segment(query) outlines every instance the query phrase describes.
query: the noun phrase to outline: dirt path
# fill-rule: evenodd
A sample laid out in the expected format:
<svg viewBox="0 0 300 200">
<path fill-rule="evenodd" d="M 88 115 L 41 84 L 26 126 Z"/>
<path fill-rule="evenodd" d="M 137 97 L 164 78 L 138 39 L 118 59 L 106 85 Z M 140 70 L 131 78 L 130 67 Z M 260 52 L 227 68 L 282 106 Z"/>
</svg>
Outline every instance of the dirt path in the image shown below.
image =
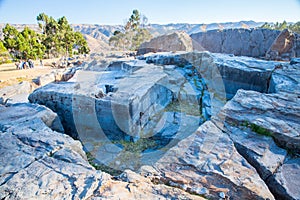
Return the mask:
<svg viewBox="0 0 300 200">
<path fill-rule="evenodd" d="M 30 81 L 35 78 L 41 75 L 48 74 L 52 71 L 56 70 L 54 69 L 50 66 L 51 62 L 54 62 L 58 60 L 56 59 L 53 59 L 49 60 L 43 60 L 44 66 L 39 66 L 39 61 L 35 61 L 35 68 L 31 69 L 29 69 L 17 70 L 15 65 L 14 63 L 10 64 L 6 64 L 0 65 L 0 88 L 1 88 L 19 83 L 23 81 Z"/>
</svg>

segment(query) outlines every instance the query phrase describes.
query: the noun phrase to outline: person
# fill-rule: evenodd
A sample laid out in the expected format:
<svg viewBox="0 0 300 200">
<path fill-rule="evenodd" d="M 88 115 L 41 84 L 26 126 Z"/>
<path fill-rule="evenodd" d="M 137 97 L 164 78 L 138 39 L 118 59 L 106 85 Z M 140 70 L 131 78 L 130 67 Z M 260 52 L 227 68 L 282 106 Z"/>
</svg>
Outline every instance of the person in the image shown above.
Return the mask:
<svg viewBox="0 0 300 200">
<path fill-rule="evenodd" d="M 43 62 L 41 58 L 40 61 L 40 66 L 43 67 Z"/>
<path fill-rule="evenodd" d="M 20 70 L 23 69 L 23 61 L 21 59 L 18 66 L 18 70 L 19 68 Z"/>
<path fill-rule="evenodd" d="M 34 64 L 31 59 L 28 59 L 27 64 L 28 62 L 29 68 L 34 68 Z"/>
</svg>

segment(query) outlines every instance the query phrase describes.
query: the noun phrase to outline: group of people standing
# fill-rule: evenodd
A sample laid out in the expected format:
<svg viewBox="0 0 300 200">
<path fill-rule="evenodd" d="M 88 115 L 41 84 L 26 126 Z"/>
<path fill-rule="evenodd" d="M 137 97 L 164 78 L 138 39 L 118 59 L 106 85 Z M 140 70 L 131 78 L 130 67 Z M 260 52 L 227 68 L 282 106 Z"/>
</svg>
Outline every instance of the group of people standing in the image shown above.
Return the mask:
<svg viewBox="0 0 300 200">
<path fill-rule="evenodd" d="M 32 60 L 30 59 L 29 59 L 26 61 L 27 60 L 23 61 L 21 60 L 20 62 L 15 64 L 18 70 L 19 69 L 25 69 L 34 68 L 34 64 Z"/>
</svg>

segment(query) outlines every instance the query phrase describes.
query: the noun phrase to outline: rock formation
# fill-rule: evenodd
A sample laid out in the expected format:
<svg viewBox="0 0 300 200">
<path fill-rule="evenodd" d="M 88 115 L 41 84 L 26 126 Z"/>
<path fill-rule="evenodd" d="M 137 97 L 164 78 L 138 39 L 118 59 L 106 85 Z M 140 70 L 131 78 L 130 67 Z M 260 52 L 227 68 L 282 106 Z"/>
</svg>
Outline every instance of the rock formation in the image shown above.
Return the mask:
<svg viewBox="0 0 300 200">
<path fill-rule="evenodd" d="M 292 57 L 294 57 L 296 56 L 294 51 L 293 50 L 293 49 L 295 45 L 295 34 L 291 32 L 287 29 L 285 29 L 280 33 L 274 41 L 270 48 L 266 53 L 266 59 L 275 60 L 288 60 Z"/>
<path fill-rule="evenodd" d="M 71 79 L 65 82 L 51 83 L 34 91 L 29 98 L 32 103 L 43 104 L 19 104 L 0 107 L 1 154 L 0 171 L 0 199 L 32 198 L 101 199 L 199 199 L 203 197 L 213 199 L 299 199 L 300 175 L 299 105 L 300 65 L 298 59 L 293 59 L 290 63 L 267 61 L 251 58 L 205 52 L 181 52 L 179 53 L 160 53 L 151 55 L 139 56 L 139 60 L 121 60 L 111 62 L 105 69 L 95 60 L 91 69 L 96 71 L 77 71 Z M 104 172 L 118 170 L 114 177 Z M 96 170 L 89 163 L 102 170 Z"/>
<path fill-rule="evenodd" d="M 271 30 L 267 29 L 226 29 L 224 30 L 214 30 L 205 32 L 201 32 L 193 34 L 191 36 L 195 50 L 206 50 L 211 52 L 220 53 L 224 53 L 233 54 L 237 56 L 263 57 L 264 57 L 266 53 L 278 35 L 279 35 L 280 31 Z"/>
<path fill-rule="evenodd" d="M 137 52 L 138 55 L 143 54 L 145 54 L 151 52 L 158 52 L 179 51 L 192 51 L 193 49 L 192 41 L 188 34 L 184 32 L 177 32 L 167 35 L 160 36 L 152 39 L 148 42 L 142 43 Z"/>
</svg>

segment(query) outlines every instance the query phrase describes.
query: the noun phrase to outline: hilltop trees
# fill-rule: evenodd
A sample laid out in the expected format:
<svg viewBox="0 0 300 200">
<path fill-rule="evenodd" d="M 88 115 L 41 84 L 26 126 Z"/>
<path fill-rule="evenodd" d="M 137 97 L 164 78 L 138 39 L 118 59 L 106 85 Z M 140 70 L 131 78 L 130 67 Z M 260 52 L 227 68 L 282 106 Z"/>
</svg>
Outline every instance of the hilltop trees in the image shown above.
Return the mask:
<svg viewBox="0 0 300 200">
<path fill-rule="evenodd" d="M 19 31 L 11 25 L 7 24 L 3 30 L 4 39 L 3 40 L 3 44 L 4 46 L 12 56 L 13 58 L 22 59 L 29 59 L 46 58 L 62 56 L 71 56 L 75 53 L 76 54 L 85 54 L 90 52 L 89 48 L 86 41 L 81 33 L 77 32 L 74 32 L 67 20 L 66 17 L 60 17 L 57 21 L 43 13 L 42 13 L 37 16 L 38 23 L 43 33 L 39 34 L 27 27 L 25 27 L 23 31 Z"/>
<path fill-rule="evenodd" d="M 147 18 L 145 16 L 141 15 L 139 11 L 134 9 L 131 16 L 128 20 L 124 27 L 124 32 L 119 31 L 115 31 L 113 35 L 109 40 L 110 45 L 111 45 L 118 49 L 127 50 L 137 50 L 141 43 L 151 39 L 152 37 L 150 33 L 145 27 L 145 23 L 147 22 Z"/>
<path fill-rule="evenodd" d="M 37 16 L 37 20 L 40 28 L 42 29 L 44 37 L 43 44 L 46 48 L 46 53 L 49 57 L 53 56 L 56 57 L 60 55 L 67 56 L 72 56 L 73 53 L 80 54 L 85 54 L 90 52 L 89 48 L 86 41 L 83 36 L 80 32 L 74 32 L 67 20 L 64 16 L 58 19 L 57 21 L 51 17 L 48 16 L 44 13 L 42 13 Z"/>
<path fill-rule="evenodd" d="M 271 23 L 267 23 L 267 22 L 260 27 L 263 28 L 264 28 L 276 30 L 281 30 L 288 29 L 292 31 L 300 34 L 300 21 L 296 23 L 290 24 L 289 24 L 285 21 L 281 22 L 283 23 L 276 22 L 275 24 Z"/>
</svg>

